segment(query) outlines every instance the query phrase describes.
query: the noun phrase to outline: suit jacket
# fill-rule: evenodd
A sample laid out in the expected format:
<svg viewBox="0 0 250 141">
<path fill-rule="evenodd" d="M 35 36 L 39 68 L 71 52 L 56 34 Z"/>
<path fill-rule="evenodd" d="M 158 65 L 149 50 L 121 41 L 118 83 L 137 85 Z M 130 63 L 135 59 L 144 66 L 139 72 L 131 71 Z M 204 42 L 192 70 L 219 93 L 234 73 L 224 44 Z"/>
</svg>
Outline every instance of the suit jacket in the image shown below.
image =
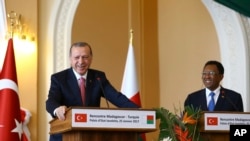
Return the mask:
<svg viewBox="0 0 250 141">
<path fill-rule="evenodd" d="M 221 87 L 220 93 L 214 109 L 214 111 L 236 111 L 243 112 L 243 105 L 242 98 L 240 94 L 234 91 Z M 191 105 L 195 108 L 201 108 L 202 111 L 208 111 L 206 95 L 206 93 L 205 89 L 201 89 L 188 95 L 185 101 L 184 106 Z"/>
<path fill-rule="evenodd" d="M 56 108 L 62 105 L 64 105 L 68 107 L 73 106 L 83 106 L 82 101 L 81 99 L 80 88 L 79 88 L 77 79 L 75 76 L 72 68 L 70 68 L 51 75 L 51 83 L 49 91 L 48 98 L 46 102 L 46 110 L 50 113 L 53 118 L 55 117 L 54 113 L 53 113 Z M 116 90 L 110 83 L 107 79 L 105 74 L 104 72 L 92 69 L 88 69 L 88 74 L 86 80 L 86 105 L 84 105 L 84 106 L 89 107 L 100 107 L 100 103 L 101 99 L 105 95 L 106 99 L 116 106 L 118 107 L 127 108 L 139 108 L 137 105 L 132 102 L 124 95 Z M 62 141 L 62 138 L 60 134 L 55 134 L 57 135 L 51 135 L 50 137 L 50 141 Z M 101 87 L 103 87 L 104 93 L 103 92 Z"/>
</svg>

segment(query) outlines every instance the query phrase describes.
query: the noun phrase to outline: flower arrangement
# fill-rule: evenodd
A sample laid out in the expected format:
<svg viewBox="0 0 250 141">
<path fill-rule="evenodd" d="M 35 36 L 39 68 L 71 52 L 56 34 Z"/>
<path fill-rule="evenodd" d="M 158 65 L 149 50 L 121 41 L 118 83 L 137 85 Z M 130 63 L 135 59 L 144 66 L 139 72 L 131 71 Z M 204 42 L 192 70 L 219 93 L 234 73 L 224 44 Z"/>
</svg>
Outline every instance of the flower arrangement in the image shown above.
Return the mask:
<svg viewBox="0 0 250 141">
<path fill-rule="evenodd" d="M 156 119 L 160 119 L 160 123 L 159 125 L 160 131 L 158 139 L 158 141 L 200 141 L 202 140 L 200 134 L 197 124 L 199 119 L 201 115 L 201 110 L 199 109 L 195 109 L 194 107 L 190 106 L 186 106 L 183 112 L 180 112 L 180 115 L 175 114 L 170 112 L 166 109 L 161 107 L 162 108 L 155 108 L 156 112 Z"/>
</svg>

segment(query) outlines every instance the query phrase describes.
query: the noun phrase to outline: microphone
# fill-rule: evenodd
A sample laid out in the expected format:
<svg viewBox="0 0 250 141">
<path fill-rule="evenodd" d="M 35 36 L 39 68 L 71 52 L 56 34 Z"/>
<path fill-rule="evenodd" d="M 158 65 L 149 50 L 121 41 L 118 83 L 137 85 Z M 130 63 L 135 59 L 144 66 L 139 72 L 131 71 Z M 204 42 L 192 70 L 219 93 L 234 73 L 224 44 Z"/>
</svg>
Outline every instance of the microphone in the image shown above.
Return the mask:
<svg viewBox="0 0 250 141">
<path fill-rule="evenodd" d="M 230 98 L 226 96 L 224 91 L 222 89 L 221 94 L 222 94 L 221 97 L 226 99 L 233 107 L 236 111 L 240 111 L 239 110 L 235 104 L 234 104 Z"/>
<path fill-rule="evenodd" d="M 101 78 L 99 77 L 97 77 L 97 79 L 101 88 L 102 92 L 104 96 L 104 98 L 106 102 L 108 108 L 109 108 L 109 104 L 107 99 L 106 96 L 106 95 L 101 82 Z"/>
</svg>

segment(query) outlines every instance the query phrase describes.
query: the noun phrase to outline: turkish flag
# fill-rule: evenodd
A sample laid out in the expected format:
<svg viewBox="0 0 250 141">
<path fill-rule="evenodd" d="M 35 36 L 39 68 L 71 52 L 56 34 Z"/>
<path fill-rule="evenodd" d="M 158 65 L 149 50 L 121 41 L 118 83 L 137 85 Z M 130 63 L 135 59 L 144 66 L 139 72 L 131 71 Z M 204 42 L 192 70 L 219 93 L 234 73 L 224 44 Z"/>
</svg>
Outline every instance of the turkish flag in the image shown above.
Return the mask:
<svg viewBox="0 0 250 141">
<path fill-rule="evenodd" d="M 207 125 L 218 125 L 218 117 L 207 117 Z"/>
<path fill-rule="evenodd" d="M 75 122 L 87 122 L 87 114 L 82 114 L 78 113 L 80 114 L 76 113 L 75 116 Z"/>
<path fill-rule="evenodd" d="M 20 106 L 18 92 L 17 74 L 16 73 L 15 58 L 13 44 L 13 40 L 9 39 L 6 53 L 2 69 L 2 71 L 0 74 L 0 126 L 0 134 L 1 140 L 8 141 L 19 141 L 21 140 L 22 132 L 22 127 L 20 110 Z"/>
<path fill-rule="evenodd" d="M 23 132 L 21 141 L 31 141 L 31 136 L 30 132 L 28 128 L 28 124 L 30 120 L 31 116 L 31 115 L 30 111 L 26 109 L 21 107 L 20 111 L 21 115 L 21 119 Z"/>
</svg>

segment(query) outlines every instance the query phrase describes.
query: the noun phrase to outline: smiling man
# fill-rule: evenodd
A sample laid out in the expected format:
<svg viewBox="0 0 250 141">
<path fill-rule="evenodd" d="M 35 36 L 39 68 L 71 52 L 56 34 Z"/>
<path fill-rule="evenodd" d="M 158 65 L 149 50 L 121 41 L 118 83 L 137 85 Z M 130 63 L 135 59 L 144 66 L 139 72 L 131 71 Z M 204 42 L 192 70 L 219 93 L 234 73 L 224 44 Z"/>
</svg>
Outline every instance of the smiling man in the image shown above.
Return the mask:
<svg viewBox="0 0 250 141">
<path fill-rule="evenodd" d="M 90 68 L 93 57 L 91 46 L 85 42 L 78 42 L 72 44 L 70 50 L 69 56 L 71 67 L 51 75 L 51 82 L 47 100 L 46 103 L 46 109 L 49 114 L 54 118 L 58 118 L 60 120 L 65 120 L 65 115 L 66 109 L 72 106 L 95 107 L 100 107 L 101 97 L 105 98 L 113 104 L 118 107 L 125 108 L 140 108 L 136 104 L 131 101 L 123 94 L 115 89 L 111 84 L 103 71 L 97 70 Z M 62 141 L 62 134 L 55 134 L 50 136 L 50 141 Z"/>
<path fill-rule="evenodd" d="M 224 68 L 222 64 L 220 62 L 212 60 L 213 61 L 209 61 L 204 65 L 202 75 L 202 80 L 205 87 L 205 88 L 194 92 L 188 95 L 185 101 L 184 106 L 192 105 L 195 108 L 199 108 L 204 111 L 236 111 L 243 112 L 243 105 L 242 98 L 240 94 L 232 90 L 225 88 L 220 85 L 220 83 L 224 76 Z"/>
</svg>

